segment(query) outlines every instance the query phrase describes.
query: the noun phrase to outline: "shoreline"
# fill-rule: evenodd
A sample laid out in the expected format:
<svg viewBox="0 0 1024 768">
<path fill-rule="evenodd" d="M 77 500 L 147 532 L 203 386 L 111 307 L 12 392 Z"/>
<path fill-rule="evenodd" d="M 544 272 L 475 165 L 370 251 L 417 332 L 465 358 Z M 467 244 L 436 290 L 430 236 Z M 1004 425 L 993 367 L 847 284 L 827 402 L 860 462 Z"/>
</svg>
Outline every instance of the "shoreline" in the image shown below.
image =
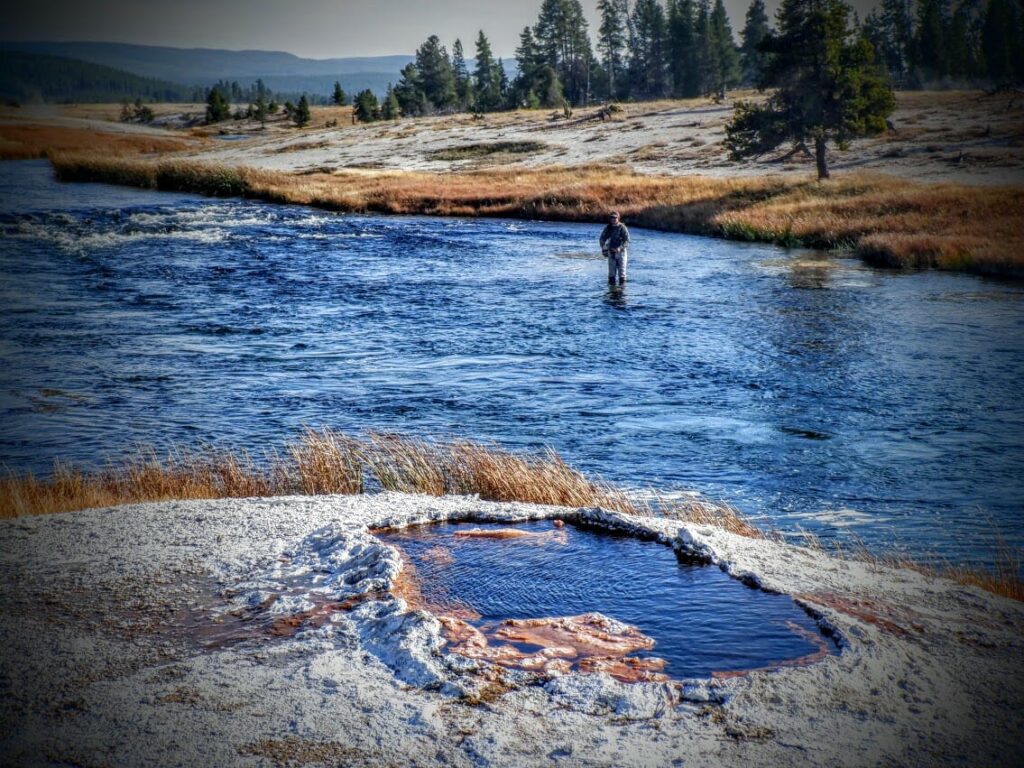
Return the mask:
<svg viewBox="0 0 1024 768">
<path fill-rule="evenodd" d="M 311 125 L 299 130 L 280 117 L 266 122 L 234 120 L 207 126 L 194 125 L 202 105 L 154 105 L 159 127 L 117 122 L 117 105 L 84 105 L 0 110 L 0 157 L 49 157 L 64 178 L 219 195 L 242 195 L 267 202 L 307 205 L 333 211 L 390 214 L 493 217 L 603 223 L 607 209 L 617 208 L 630 224 L 655 230 L 848 252 L 875 266 L 963 271 L 1003 278 L 1024 279 L 1024 147 L 1019 130 L 1024 108 L 1009 95 L 948 91 L 899 92 L 891 130 L 879 137 L 855 141 L 848 149 L 831 151 L 834 178 L 812 182 L 812 162 L 799 154 L 732 162 L 724 151 L 725 127 L 737 99 L 761 98 L 755 92 L 735 92 L 725 104 L 699 99 L 622 104 L 612 118 L 588 107 L 569 119 L 542 109 L 492 113 L 481 119 L 458 114 L 351 125 L 351 107 L 314 107 Z M 221 133 L 241 138 L 218 142 Z"/>
<path fill-rule="evenodd" d="M 862 765 L 866 763 L 1010 765 L 1024 757 L 1018 738 L 1024 683 L 1017 671 L 1024 605 L 910 571 L 851 562 L 764 539 L 744 538 L 706 524 L 643 518 L 591 508 L 577 509 L 386 493 L 361 497 L 329 496 L 150 504 L 5 521 L 0 558 L 0 587 L 10 608 L 0 619 L 12 688 L 4 746 L 6 755 L 90 762 L 99 759 L 121 764 L 315 762 L 481 765 L 549 765 L 552 752 L 567 748 L 574 764 L 662 765 L 677 758 L 731 765 Z M 400 587 L 401 561 L 371 535 L 372 529 L 446 520 L 502 523 L 556 518 L 631 535 L 650 536 L 757 588 L 792 596 L 842 640 L 842 652 L 808 665 L 721 679 L 626 684 L 600 673 L 542 676 L 499 673 L 444 651 L 439 621 L 429 612 L 412 610 L 400 593 L 336 611 L 327 622 L 303 624 L 304 599 L 279 600 L 259 609 L 294 632 L 228 644 L 196 644 L 215 616 L 259 602 L 305 569 L 336 575 L 315 593 L 322 599 L 343 599 L 353 590 Z"/>
<path fill-rule="evenodd" d="M 602 223 L 608 209 L 618 210 L 630 225 L 653 230 L 809 249 L 847 251 L 871 265 L 901 269 L 926 268 L 968 272 L 996 278 L 1024 279 L 1024 242 L 1020 225 L 1024 215 L 1024 188 L 937 186 L 916 184 L 878 175 L 851 175 L 813 183 L 773 179 L 727 181 L 696 177 L 669 178 L 615 173 L 606 168 L 509 169 L 443 175 L 408 172 L 345 171 L 326 174 L 300 174 L 176 159 L 135 159 L 75 153 L 51 153 L 49 158 L 59 181 L 104 183 L 157 190 L 195 193 L 212 197 L 240 197 L 275 204 L 302 205 L 340 213 L 500 218 L 580 223 Z M 944 219 L 955 220 L 962 233 L 940 234 Z"/>
</svg>

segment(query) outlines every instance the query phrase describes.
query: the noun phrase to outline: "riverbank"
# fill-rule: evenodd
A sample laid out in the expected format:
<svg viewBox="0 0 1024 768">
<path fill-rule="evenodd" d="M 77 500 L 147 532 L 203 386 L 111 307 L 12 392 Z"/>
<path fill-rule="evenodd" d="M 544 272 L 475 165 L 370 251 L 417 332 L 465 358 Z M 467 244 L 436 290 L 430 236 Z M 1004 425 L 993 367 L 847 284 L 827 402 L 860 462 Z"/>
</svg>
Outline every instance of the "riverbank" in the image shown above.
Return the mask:
<svg viewBox="0 0 1024 768">
<path fill-rule="evenodd" d="M 342 212 L 498 217 L 600 223 L 613 208 L 633 225 L 659 230 L 823 249 L 850 249 L 872 264 L 903 268 L 927 267 L 1024 278 L 1024 231 L 1021 220 L 1024 209 L 1024 188 L 916 184 L 880 175 L 856 174 L 819 182 L 772 179 L 721 179 L 698 177 L 652 177 L 608 167 L 529 169 L 494 169 L 443 175 L 419 172 L 346 171 L 298 174 L 177 159 L 157 160 L 74 153 L 53 153 L 50 158 L 60 180 L 109 183 L 220 196 L 238 196 L 278 203 L 298 204 Z"/>
<path fill-rule="evenodd" d="M 3 752 L 14 763 L 274 765 L 329 762 L 353 765 L 540 765 L 562 760 L 578 765 L 641 765 L 712 761 L 722 765 L 862 765 L 866 764 L 1013 765 L 1023 757 L 1018 736 L 1024 699 L 1019 663 L 1024 605 L 907 570 L 844 561 L 764 539 L 737 536 L 711 526 L 585 510 L 387 493 L 383 495 L 175 502 L 4 521 L 0 549 L 0 587 L 6 608 L 0 618 L 4 678 L 10 681 L 3 715 Z M 603 674 L 534 675 L 506 672 L 463 660 L 444 651 L 440 622 L 429 612 L 411 611 L 400 589 L 402 567 L 368 532 L 378 527 L 447 520 L 509 523 L 545 517 L 654 537 L 760 588 L 794 596 L 838 640 L 842 652 L 807 665 L 716 679 L 623 684 Z M 309 568 L 333 576 L 311 595 L 264 600 Z M 309 613 L 306 602 L 339 599 L 363 588 L 399 590 Z"/>
<path fill-rule="evenodd" d="M 712 526 L 746 538 L 785 540 L 781 533 L 763 530 L 731 506 L 698 497 L 665 499 L 653 491 L 628 493 L 599 479 L 591 479 L 567 464 L 554 450 L 534 454 L 509 452 L 499 447 L 470 441 L 431 442 L 395 435 L 357 437 L 327 429 L 309 430 L 259 462 L 245 451 L 220 449 L 177 450 L 164 457 L 144 448 L 118 465 L 108 464 L 104 469 L 89 471 L 58 462 L 51 477 L 40 479 L 31 474 L 0 476 L 0 520 L 146 502 L 191 501 L 298 495 L 363 495 L 369 482 L 380 490 L 436 496 L 472 495 L 486 501 L 525 503 L 567 508 L 598 507 L 639 518 L 659 518 Z M 870 565 L 910 569 L 933 578 L 941 577 L 1019 601 L 1024 601 L 1018 554 L 1009 549 L 997 553 L 994 568 L 960 566 L 930 567 L 903 556 L 872 552 L 862 545 L 852 549 L 833 548 L 832 555 Z M 819 540 L 802 533 L 799 537 L 815 551 L 825 552 Z"/>
<path fill-rule="evenodd" d="M 263 125 L 251 120 L 232 121 L 217 128 L 195 126 L 196 105 L 166 105 L 157 116 L 163 128 L 108 123 L 117 116 L 110 106 L 70 107 L 45 115 L 7 111 L 0 115 L 0 155 L 48 154 L 63 180 L 98 181 L 316 206 L 335 211 L 503 217 L 600 223 L 609 208 L 618 208 L 632 224 L 667 231 L 853 252 L 870 263 L 897 268 L 934 268 L 1010 277 L 1024 277 L 1024 147 L 1019 128 L 1024 102 L 1011 94 L 945 93 L 899 93 L 891 132 L 831 154 L 835 177 L 827 182 L 812 181 L 811 161 L 799 154 L 740 163 L 729 160 L 720 144 L 733 104 L 697 100 L 626 105 L 603 118 L 597 110 L 581 110 L 569 119 L 542 111 L 503 113 L 476 119 L 466 114 L 352 126 L 348 108 L 315 109 L 312 125 L 300 131 L 279 118 Z M 59 128 L 59 135 L 27 130 L 36 123 Z M 139 145 L 125 141 L 124 133 L 138 133 Z M 157 136 L 180 146 L 156 146 Z M 218 142 L 219 130 L 233 140 Z M 80 131 L 77 143 L 68 132 Z"/>
</svg>

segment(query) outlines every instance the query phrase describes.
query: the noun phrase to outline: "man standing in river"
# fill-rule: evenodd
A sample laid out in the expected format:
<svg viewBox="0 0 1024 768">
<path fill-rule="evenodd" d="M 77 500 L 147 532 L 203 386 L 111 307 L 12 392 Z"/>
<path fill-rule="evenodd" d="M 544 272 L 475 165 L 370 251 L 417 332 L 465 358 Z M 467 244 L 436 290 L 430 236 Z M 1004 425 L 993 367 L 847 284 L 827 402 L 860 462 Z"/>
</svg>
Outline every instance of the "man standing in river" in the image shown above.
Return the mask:
<svg viewBox="0 0 1024 768">
<path fill-rule="evenodd" d="M 626 280 L 629 237 L 629 232 L 626 226 L 620 222 L 620 218 L 618 212 L 610 212 L 609 217 L 609 222 L 601 233 L 600 240 L 602 251 L 608 261 L 608 284 L 623 286 Z"/>
</svg>

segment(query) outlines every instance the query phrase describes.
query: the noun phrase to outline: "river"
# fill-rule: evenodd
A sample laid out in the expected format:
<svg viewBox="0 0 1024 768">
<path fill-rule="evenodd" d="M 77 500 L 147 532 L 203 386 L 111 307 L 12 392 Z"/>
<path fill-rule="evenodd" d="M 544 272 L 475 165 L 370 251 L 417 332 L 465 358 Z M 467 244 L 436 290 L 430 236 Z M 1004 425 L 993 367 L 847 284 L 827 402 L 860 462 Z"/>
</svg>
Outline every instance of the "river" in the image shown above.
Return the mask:
<svg viewBox="0 0 1024 768">
<path fill-rule="evenodd" d="M 634 229 L 629 284 L 622 293 L 609 292 L 593 226 L 541 222 L 340 215 L 304 208 L 54 181 L 45 160 L 1 163 L 0 462 L 10 470 L 46 472 L 56 458 L 91 465 L 126 454 L 139 442 L 161 447 L 207 441 L 261 451 L 294 436 L 304 425 L 494 440 L 513 449 L 553 446 L 578 468 L 631 488 L 700 493 L 732 503 L 763 524 L 791 533 L 805 528 L 827 539 L 855 535 L 869 544 L 942 560 L 987 562 L 998 542 L 1024 545 L 1024 285 L 959 274 L 884 272 L 835 256 Z"/>
</svg>

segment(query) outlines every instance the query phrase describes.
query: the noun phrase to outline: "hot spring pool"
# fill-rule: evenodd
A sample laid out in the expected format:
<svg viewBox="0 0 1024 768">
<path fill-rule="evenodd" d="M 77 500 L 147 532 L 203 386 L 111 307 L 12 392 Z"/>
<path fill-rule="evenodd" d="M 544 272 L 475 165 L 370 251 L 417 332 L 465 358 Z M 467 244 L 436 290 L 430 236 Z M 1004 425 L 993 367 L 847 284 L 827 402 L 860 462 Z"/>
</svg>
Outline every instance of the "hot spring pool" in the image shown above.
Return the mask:
<svg viewBox="0 0 1024 768">
<path fill-rule="evenodd" d="M 744 585 L 715 567 L 683 560 L 662 543 L 572 526 L 556 527 L 550 520 L 503 526 L 493 524 L 432 524 L 377 533 L 386 544 L 399 548 L 426 607 L 439 614 L 460 617 L 502 651 L 490 657 L 499 664 L 516 658 L 512 651 L 541 653 L 544 645 L 558 644 L 558 629 L 553 639 L 549 627 L 540 627 L 548 642 L 537 641 L 538 623 L 510 622 L 597 613 L 634 627 L 646 638 L 648 647 L 633 647 L 624 657 L 639 660 L 672 678 L 719 676 L 759 668 L 805 664 L 835 651 L 813 620 L 788 596 L 774 595 Z M 580 669 L 581 657 L 568 655 L 568 667 Z M 509 538 L 492 538 L 496 531 L 513 531 L 520 534 Z M 449 645 L 460 651 L 458 640 L 449 633 Z M 633 646 L 645 645 L 634 637 Z"/>
</svg>

